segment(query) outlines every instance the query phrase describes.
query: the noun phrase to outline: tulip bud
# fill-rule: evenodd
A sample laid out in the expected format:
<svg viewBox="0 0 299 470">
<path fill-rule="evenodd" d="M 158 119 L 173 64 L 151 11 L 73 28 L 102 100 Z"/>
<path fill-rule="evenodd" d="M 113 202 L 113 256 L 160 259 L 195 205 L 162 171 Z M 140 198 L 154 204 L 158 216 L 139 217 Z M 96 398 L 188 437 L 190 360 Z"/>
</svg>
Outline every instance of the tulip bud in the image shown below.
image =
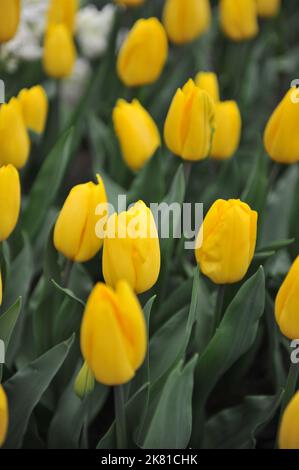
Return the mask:
<svg viewBox="0 0 299 470">
<path fill-rule="evenodd" d="M 280 426 L 279 435 L 279 448 L 287 450 L 299 450 L 299 431 L 298 427 L 299 411 L 299 392 L 297 392 L 291 400 L 288 405 L 284 412 Z"/>
<path fill-rule="evenodd" d="M 21 202 L 21 192 L 19 174 L 15 167 L 9 164 L 9 165 L 0 167 L 0 212 L 1 216 L 0 221 L 0 242 L 6 240 L 11 234 L 15 228 L 19 217 Z"/>
<path fill-rule="evenodd" d="M 96 214 L 96 207 L 101 204 L 105 207 L 107 199 L 104 185 L 99 175 L 97 175 L 98 185 L 91 182 L 75 186 L 70 192 L 56 221 L 54 233 L 54 244 L 57 250 L 62 253 L 65 257 L 78 262 L 85 262 L 93 258 L 102 246 L 103 242 L 96 234 L 96 226 L 99 217 Z M 107 214 L 104 215 L 102 210 L 102 217 L 107 217 Z"/>
<path fill-rule="evenodd" d="M 299 140 L 296 136 L 299 128 L 299 101 L 296 97 L 296 87 L 292 87 L 287 93 L 273 113 L 267 124 L 264 134 L 264 145 L 269 156 L 276 162 L 290 164 L 295 163 L 299 161 Z"/>
<path fill-rule="evenodd" d="M 136 293 L 142 293 L 150 289 L 156 282 L 158 278 L 160 270 L 160 251 L 159 240 L 155 223 L 153 216 L 149 208 L 142 201 L 138 201 L 128 212 L 124 212 L 118 215 L 115 213 L 109 218 L 107 226 L 107 234 L 104 241 L 103 254 L 103 273 L 105 282 L 114 288 L 119 280 L 125 279 Z"/>
<path fill-rule="evenodd" d="M 223 160 L 228 159 L 234 155 L 239 145 L 241 134 L 241 117 L 238 105 L 235 101 L 226 101 L 224 102 L 219 102 L 215 104 L 215 132 L 213 139 L 211 153 L 212 158 Z"/>
<path fill-rule="evenodd" d="M 258 32 L 257 9 L 256 4 L 256 0 L 220 0 L 220 21 L 222 29 L 229 38 L 235 41 L 240 41 L 250 39 L 256 36 Z"/>
<path fill-rule="evenodd" d="M 6 438 L 7 431 L 8 427 L 9 414 L 8 407 L 8 401 L 3 387 L 0 383 L 0 448 L 3 445 Z"/>
<path fill-rule="evenodd" d="M 128 86 L 138 86 L 152 83 L 156 81 L 161 74 L 167 58 L 168 52 L 168 45 L 166 33 L 162 25 L 157 18 L 150 18 L 148 19 L 141 19 L 137 21 L 129 33 L 119 52 L 117 63 L 118 74 L 121 80 Z"/>
<path fill-rule="evenodd" d="M 205 218 L 197 239 L 196 258 L 201 271 L 216 284 L 229 284 L 237 282 L 243 279 L 247 272 L 253 258 L 256 244 L 257 228 L 257 212 L 251 210 L 249 206 L 239 200 L 218 200 L 212 205 Z M 201 247 L 199 241 L 202 240 Z"/>
<path fill-rule="evenodd" d="M 169 38 L 174 44 L 183 44 L 191 42 L 204 33 L 210 27 L 211 19 L 211 9 L 209 0 L 166 0 L 163 12 L 163 22 Z"/>
<path fill-rule="evenodd" d="M 8 104 L 1 105 L 0 110 L 0 164 L 12 164 L 17 168 L 22 168 L 26 163 L 28 159 L 30 151 L 30 141 L 23 117 L 20 104 L 16 98 L 12 98 Z"/>
<path fill-rule="evenodd" d="M 214 128 L 214 105 L 213 101 L 207 93 L 196 86 L 191 79 L 182 89 L 179 89 L 174 97 L 167 116 L 164 129 L 164 136 L 166 144 L 171 151 L 185 160 L 189 160 L 193 161 L 205 159 L 209 154 L 211 147 L 212 139 Z"/>
<path fill-rule="evenodd" d="M 43 63 L 45 71 L 49 76 L 58 79 L 66 78 L 72 74 L 76 58 L 76 48 L 71 34 L 65 25 L 61 23 L 61 24 L 50 26 L 47 31 L 45 37 Z"/>
<path fill-rule="evenodd" d="M 115 0 L 116 3 L 122 6 L 129 7 L 135 7 L 140 5 L 144 3 L 145 0 Z"/>
<path fill-rule="evenodd" d="M 212 72 L 199 72 L 195 78 L 195 82 L 196 86 L 206 91 L 215 102 L 221 101 L 220 100 L 220 96 L 218 79 L 216 74 Z"/>
<path fill-rule="evenodd" d="M 0 0 L 0 16 L 1 20 L 0 27 L 0 44 L 8 41 L 12 39 L 15 35 L 17 31 L 19 25 L 20 17 L 20 0 Z"/>
<path fill-rule="evenodd" d="M 113 112 L 113 119 L 115 131 L 119 140 L 124 159 L 129 167 L 136 171 L 142 168 L 147 161 L 151 158 L 161 143 L 158 129 L 155 123 L 149 114 L 141 105 L 137 100 L 133 100 L 133 102 L 129 103 L 123 100 L 118 100 L 117 104 Z"/>
<path fill-rule="evenodd" d="M 52 25 L 56 25 L 62 23 L 69 29 L 70 33 L 73 33 L 75 28 L 75 22 L 76 14 L 78 10 L 78 0 L 50 0 L 50 6 L 48 12 L 48 26 Z"/>
<path fill-rule="evenodd" d="M 280 9 L 281 5 L 281 0 L 256 0 L 257 4 L 257 12 L 260 17 L 269 17 L 276 16 L 278 13 Z"/>
<path fill-rule="evenodd" d="M 147 340 L 146 327 L 143 312 L 137 299 L 130 287 L 125 281 L 119 281 L 115 291 L 103 284 L 96 284 L 88 300 L 83 317 L 81 328 L 81 349 L 83 356 L 94 375 L 96 380 L 106 385 L 114 386 L 123 384 L 131 380 L 134 376 L 136 371 L 143 363 L 147 347 Z"/>
<path fill-rule="evenodd" d="M 94 389 L 95 381 L 94 376 L 88 366 L 87 362 L 85 362 L 80 370 L 78 375 L 75 381 L 75 387 L 74 385 L 75 392 L 78 397 L 82 399 L 86 396 L 90 394 Z"/>
<path fill-rule="evenodd" d="M 284 335 L 290 339 L 299 339 L 299 294 L 298 296 L 299 288 L 299 256 L 298 256 L 280 288 L 276 298 L 275 307 L 275 317 L 281 331 Z"/>
<path fill-rule="evenodd" d="M 44 132 L 47 117 L 48 109 L 48 99 L 45 91 L 42 86 L 35 86 L 30 89 L 22 89 L 18 96 L 19 103 L 20 101 L 23 117 L 27 128 L 39 134 Z"/>
</svg>

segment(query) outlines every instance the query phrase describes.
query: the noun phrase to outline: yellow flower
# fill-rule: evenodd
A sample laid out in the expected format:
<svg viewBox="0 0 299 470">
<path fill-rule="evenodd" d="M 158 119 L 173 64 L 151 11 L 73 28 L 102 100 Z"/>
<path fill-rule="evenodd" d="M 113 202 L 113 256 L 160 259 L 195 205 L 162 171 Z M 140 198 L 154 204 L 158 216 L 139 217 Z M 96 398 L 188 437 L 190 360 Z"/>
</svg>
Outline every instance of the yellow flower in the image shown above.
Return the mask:
<svg viewBox="0 0 299 470">
<path fill-rule="evenodd" d="M 113 119 L 115 131 L 119 141 L 124 159 L 129 167 L 134 170 L 138 170 L 143 167 L 147 160 L 149 160 L 161 144 L 159 132 L 155 123 L 149 114 L 136 99 L 129 103 L 122 99 L 117 102 L 113 112 Z"/>
<path fill-rule="evenodd" d="M 78 8 L 78 0 L 50 0 L 50 6 L 48 12 L 48 26 L 52 25 L 56 25 L 62 22 L 69 30 L 72 34 L 74 32 L 76 15 Z"/>
<path fill-rule="evenodd" d="M 123 6 L 129 7 L 133 7 L 138 6 L 144 3 L 145 0 L 115 0 L 116 3 Z"/>
<path fill-rule="evenodd" d="M 38 85 L 33 87 L 30 89 L 24 89 L 19 93 L 18 98 L 19 102 L 20 102 L 24 120 L 27 128 L 39 134 L 44 132 L 48 111 L 48 99 L 45 91 L 43 87 Z"/>
<path fill-rule="evenodd" d="M 212 72 L 200 72 L 196 75 L 195 82 L 196 86 L 206 91 L 215 102 L 221 101 L 220 100 L 220 96 L 218 79 L 216 74 Z"/>
<path fill-rule="evenodd" d="M 96 213 L 96 209 L 100 204 L 102 208 L 101 215 L 106 221 L 107 213 L 107 199 L 104 185 L 99 175 L 97 174 L 98 184 L 91 182 L 75 186 L 70 192 L 57 219 L 54 232 L 54 242 L 56 249 L 66 257 L 74 261 L 81 262 L 85 262 L 93 258 L 102 246 L 103 242 L 96 234 L 96 225 L 99 219 Z"/>
<path fill-rule="evenodd" d="M 23 117 L 20 104 L 16 98 L 12 98 L 8 104 L 1 105 L 0 110 L 0 165 L 11 163 L 18 168 L 22 168 L 26 163 L 28 159 L 30 151 L 30 141 Z"/>
<path fill-rule="evenodd" d="M 118 215 L 114 214 L 109 218 L 107 226 L 107 234 L 104 241 L 103 256 L 103 273 L 105 281 L 108 285 L 115 287 L 118 281 L 124 279 L 127 281 L 136 293 L 142 293 L 150 289 L 156 282 L 158 278 L 160 270 L 160 251 L 159 240 L 155 223 L 153 216 L 149 208 L 142 201 L 138 201 L 128 212 L 124 212 Z"/>
<path fill-rule="evenodd" d="M 299 339 L 299 265 L 299 256 L 298 256 L 280 288 L 275 303 L 275 317 L 281 331 L 284 335 L 290 339 Z"/>
<path fill-rule="evenodd" d="M 6 437 L 8 426 L 9 416 L 8 405 L 8 401 L 3 387 L 0 383 L 0 448 L 3 445 Z"/>
<path fill-rule="evenodd" d="M 8 41 L 12 39 L 15 35 L 17 31 L 19 25 L 20 17 L 20 0 L 0 0 L 0 16 L 1 20 L 0 25 L 0 44 Z"/>
<path fill-rule="evenodd" d="M 257 4 L 257 12 L 259 16 L 264 17 L 271 17 L 277 15 L 280 9 L 281 5 L 281 0 L 256 0 Z"/>
<path fill-rule="evenodd" d="M 273 113 L 267 124 L 264 135 L 264 145 L 269 156 L 275 161 L 282 163 L 291 164 L 299 161 L 299 140 L 297 136 L 299 125 L 299 105 L 298 94 L 295 87 L 292 87 L 287 93 Z"/>
<path fill-rule="evenodd" d="M 220 0 L 220 23 L 225 34 L 231 39 L 235 41 L 240 41 L 250 39 L 256 36 L 258 32 L 257 9 L 255 0 Z"/>
<path fill-rule="evenodd" d="M 189 160 L 193 161 L 205 159 L 209 154 L 211 147 L 214 125 L 214 105 L 213 101 L 207 93 L 196 86 L 191 79 L 182 89 L 179 89 L 174 97 L 165 122 L 164 132 L 164 136 L 167 147 L 175 154 L 181 157 L 185 160 Z"/>
<path fill-rule="evenodd" d="M 66 26 L 62 24 L 53 25 L 49 27 L 46 33 L 45 38 L 43 61 L 43 65 L 46 73 L 51 77 L 59 79 L 65 78 L 71 75 L 73 70 L 76 58 L 76 48 L 71 34 Z"/>
<path fill-rule="evenodd" d="M 9 164 L 9 165 L 0 167 L 0 212 L 1 216 L 0 221 L 0 242 L 6 240 L 11 234 L 15 228 L 19 217 L 21 202 L 21 191 L 19 173 L 13 165 Z"/>
<path fill-rule="evenodd" d="M 299 450 L 299 431 L 298 427 L 299 415 L 299 392 L 297 392 L 292 399 L 285 410 L 282 419 L 279 432 L 279 449 Z"/>
<path fill-rule="evenodd" d="M 204 33 L 209 28 L 211 21 L 211 9 L 209 0 L 166 0 L 163 12 L 163 22 L 170 40 L 176 44 L 182 44 L 191 42 Z"/>
<path fill-rule="evenodd" d="M 238 105 L 235 101 L 225 101 L 216 103 L 215 108 L 215 132 L 213 139 L 211 153 L 212 158 L 223 160 L 232 157 L 236 151 L 239 145 L 241 134 L 241 117 Z"/>
<path fill-rule="evenodd" d="M 94 375 L 96 380 L 106 385 L 121 385 L 131 380 L 134 376 L 136 371 L 143 363 L 147 347 L 147 338 L 145 321 L 139 302 L 128 284 L 124 281 L 119 281 L 115 291 L 103 284 L 97 284 L 93 290 L 88 300 L 81 325 L 81 349 L 83 356 Z"/>
<path fill-rule="evenodd" d="M 230 284 L 240 281 L 246 274 L 253 257 L 256 245 L 257 227 L 257 212 L 251 210 L 249 206 L 239 200 L 218 200 L 212 205 L 205 218 L 197 239 L 196 258 L 202 273 L 211 279 L 215 284 Z"/>
<path fill-rule="evenodd" d="M 166 33 L 162 25 L 157 18 L 151 18 L 147 19 L 141 19 L 137 21 L 129 33 L 120 50 L 117 61 L 117 68 L 119 76 L 126 86 L 138 86 L 152 83 L 156 81 L 161 74 L 167 58 L 168 52 L 168 45 Z"/>
</svg>

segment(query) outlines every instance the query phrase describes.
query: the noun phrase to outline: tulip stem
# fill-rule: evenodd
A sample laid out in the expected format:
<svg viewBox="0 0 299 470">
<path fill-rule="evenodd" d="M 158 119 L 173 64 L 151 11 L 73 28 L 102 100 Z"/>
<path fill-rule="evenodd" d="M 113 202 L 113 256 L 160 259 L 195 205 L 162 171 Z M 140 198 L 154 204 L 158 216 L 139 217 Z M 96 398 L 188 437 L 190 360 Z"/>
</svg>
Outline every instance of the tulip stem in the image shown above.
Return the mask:
<svg viewBox="0 0 299 470">
<path fill-rule="evenodd" d="M 124 386 L 114 386 L 114 394 L 115 416 L 116 426 L 117 448 L 120 449 L 127 449 L 127 437 L 126 420 L 125 413 L 124 390 Z"/>
<path fill-rule="evenodd" d="M 69 260 L 66 260 L 68 261 L 66 262 L 63 274 L 63 281 L 62 283 L 64 288 L 68 287 L 70 277 L 73 265 L 73 261 Z"/>
<path fill-rule="evenodd" d="M 190 177 L 192 167 L 192 163 L 190 162 L 185 162 L 184 164 L 184 168 L 185 180 L 186 186 L 188 185 Z"/>
<path fill-rule="evenodd" d="M 214 324 L 213 333 L 214 335 L 220 323 L 222 318 L 223 306 L 225 290 L 225 285 L 219 285 L 218 288 L 216 305 L 214 317 Z"/>
<path fill-rule="evenodd" d="M 276 443 L 276 447 L 278 447 L 278 440 L 279 430 L 281 422 L 284 412 L 288 405 L 290 401 L 294 395 L 296 391 L 299 373 L 299 365 L 296 363 L 291 363 L 284 392 L 281 405 L 279 421 L 277 436 Z"/>
</svg>

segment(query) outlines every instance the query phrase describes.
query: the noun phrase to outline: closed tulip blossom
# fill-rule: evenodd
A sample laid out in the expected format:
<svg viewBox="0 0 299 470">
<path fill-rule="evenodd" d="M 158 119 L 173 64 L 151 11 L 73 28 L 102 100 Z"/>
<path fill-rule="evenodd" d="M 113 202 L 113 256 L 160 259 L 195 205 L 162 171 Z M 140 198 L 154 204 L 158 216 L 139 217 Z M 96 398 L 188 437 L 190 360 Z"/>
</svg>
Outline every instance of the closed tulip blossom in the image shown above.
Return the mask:
<svg viewBox="0 0 299 470">
<path fill-rule="evenodd" d="M 260 17 L 266 17 L 264 18 L 276 16 L 280 10 L 281 6 L 281 0 L 256 0 L 257 6 L 257 12 Z"/>
<path fill-rule="evenodd" d="M 104 284 L 96 284 L 88 300 L 83 317 L 81 328 L 81 349 L 83 356 L 97 381 L 110 386 L 120 385 L 129 382 L 134 376 L 136 371 L 143 363 L 147 347 L 147 337 L 144 316 L 140 305 L 130 286 L 124 281 L 119 281 L 116 286 L 115 291 Z"/>
<path fill-rule="evenodd" d="M 45 72 L 52 78 L 61 79 L 69 77 L 72 73 L 76 59 L 76 49 L 72 35 L 67 27 L 62 23 L 55 25 L 50 25 L 45 35 L 45 39 L 43 57 L 43 64 Z"/>
<path fill-rule="evenodd" d="M 0 27 L 0 44 L 8 41 L 12 39 L 15 35 L 18 29 L 20 18 L 20 0 L 0 0 L 0 16 L 1 20 Z"/>
<path fill-rule="evenodd" d="M 142 168 L 147 161 L 151 158 L 161 143 L 159 132 L 155 123 L 149 114 L 136 99 L 129 103 L 123 100 L 119 100 L 113 111 L 113 119 L 115 131 L 121 146 L 122 154 L 126 163 L 132 170 L 136 171 Z"/>
<path fill-rule="evenodd" d="M 50 4 L 48 14 L 48 25 L 53 25 L 57 24 L 62 23 L 68 28 L 71 33 L 73 33 L 75 26 L 76 13 L 77 13 L 79 5 L 79 0 L 50 0 Z"/>
<path fill-rule="evenodd" d="M 107 236 L 105 237 L 103 251 L 103 273 L 105 282 L 114 288 L 119 280 L 125 279 L 136 293 L 143 293 L 153 287 L 157 280 L 160 272 L 160 248 L 158 235 L 153 215 L 149 209 L 141 200 L 127 211 L 118 215 L 115 213 L 109 219 L 107 225 Z"/>
<path fill-rule="evenodd" d="M 191 42 L 204 33 L 209 28 L 211 21 L 211 9 L 209 0 L 166 0 L 163 12 L 163 22 L 169 38 L 174 44 L 183 44 Z"/>
<path fill-rule="evenodd" d="M 183 160 L 195 161 L 204 159 L 208 157 L 211 149 L 213 135 L 215 123 L 215 107 L 212 99 L 205 91 L 198 88 L 191 79 L 183 88 L 178 90 L 173 99 L 165 122 L 164 131 L 164 138 L 167 146 L 174 154 L 180 156 Z"/>
<path fill-rule="evenodd" d="M 196 248 L 196 259 L 202 273 L 204 274 L 216 284 L 222 284 L 220 285 L 235 283 L 243 279 L 247 272 L 253 258 L 256 244 L 258 215 L 247 204 L 237 200 L 217 200 L 212 206 L 208 212 L 198 235 L 197 244 L 200 245 L 199 240 L 202 240 L 202 244 Z"/>
<path fill-rule="evenodd" d="M 43 87 L 38 85 L 33 87 L 29 89 L 22 89 L 18 96 L 19 103 L 20 101 L 23 117 L 27 128 L 39 134 L 44 132 L 48 111 L 48 99 L 45 91 Z"/>
<path fill-rule="evenodd" d="M 0 165 L 7 164 L 12 164 L 19 169 L 23 167 L 27 162 L 30 152 L 30 142 L 29 137 L 24 120 L 21 107 L 19 102 L 16 98 L 12 98 L 7 104 L 3 104 L 0 108 Z"/>
<path fill-rule="evenodd" d="M 136 22 L 122 45 L 117 60 L 117 69 L 120 79 L 128 86 L 139 86 L 153 83 L 159 78 L 165 65 L 168 53 L 168 47 L 167 36 L 163 26 L 156 17 L 147 19 L 141 19 Z"/>
<path fill-rule="evenodd" d="M 288 405 L 284 412 L 280 426 L 279 435 L 279 449 L 299 450 L 299 432 L 298 428 L 299 414 L 299 392 L 297 392 L 291 400 Z"/>
<path fill-rule="evenodd" d="M 275 317 L 281 331 L 284 335 L 290 339 L 299 339 L 299 256 L 298 256 L 280 288 L 276 298 L 275 307 Z"/>
<path fill-rule="evenodd" d="M 220 100 L 220 95 L 218 79 L 216 74 L 212 72 L 200 72 L 196 75 L 195 82 L 196 86 L 206 91 L 214 101 L 215 102 L 221 101 Z"/>
<path fill-rule="evenodd" d="M 96 227 L 99 217 L 96 213 L 96 209 L 100 205 L 105 208 L 107 202 L 107 198 L 105 188 L 102 180 L 98 174 L 98 183 L 89 182 L 75 186 L 70 192 L 56 221 L 54 233 L 54 244 L 57 250 L 70 260 L 80 262 L 85 262 L 93 258 L 102 246 L 103 242 L 96 234 Z M 102 211 L 102 216 L 106 221 L 107 214 Z"/>
<path fill-rule="evenodd" d="M 8 406 L 8 402 L 5 391 L 4 390 L 1 384 L 0 385 L 0 448 L 4 444 L 6 437 L 8 427 L 9 415 Z"/>
<path fill-rule="evenodd" d="M 299 122 L 299 103 L 297 89 L 293 86 L 286 94 L 285 96 L 274 111 L 267 124 L 264 134 L 264 144 L 267 152 L 271 159 L 279 163 L 292 164 L 299 161 L 299 140 L 297 137 Z"/>
<path fill-rule="evenodd" d="M 234 41 L 239 41 L 251 39 L 257 35 L 258 31 L 257 9 L 256 0 L 220 0 L 220 21 L 223 32 L 231 39 Z"/>
<path fill-rule="evenodd" d="M 240 111 L 238 105 L 235 101 L 226 101 L 222 102 L 215 103 L 215 133 L 213 137 L 211 152 L 211 157 L 216 159 L 223 160 L 231 158 L 238 148 L 240 142 L 242 122 Z"/>
<path fill-rule="evenodd" d="M 21 191 L 19 174 L 15 167 L 9 164 L 9 165 L 0 167 L 0 212 L 1 216 L 0 221 L 0 242 L 6 240 L 14 230 L 18 220 L 21 206 Z"/>
</svg>

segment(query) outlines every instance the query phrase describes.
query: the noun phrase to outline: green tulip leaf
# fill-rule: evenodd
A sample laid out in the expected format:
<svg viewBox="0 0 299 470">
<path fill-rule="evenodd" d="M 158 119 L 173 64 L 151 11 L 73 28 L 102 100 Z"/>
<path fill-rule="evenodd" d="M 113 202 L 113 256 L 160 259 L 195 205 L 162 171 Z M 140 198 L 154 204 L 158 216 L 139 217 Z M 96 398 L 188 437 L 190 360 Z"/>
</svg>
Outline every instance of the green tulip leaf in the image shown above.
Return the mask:
<svg viewBox="0 0 299 470">
<path fill-rule="evenodd" d="M 66 288 L 64 288 L 57 283 L 53 278 L 51 281 L 54 286 L 61 292 L 66 296 L 80 304 L 84 309 L 85 307 L 85 302 L 75 295 L 70 289 Z"/>
<path fill-rule="evenodd" d="M 8 434 L 4 447 L 10 449 L 16 449 L 21 447 L 26 430 L 32 413 L 34 409 L 39 402 L 43 394 L 48 388 L 51 382 L 65 360 L 74 341 L 74 336 L 67 341 L 56 346 L 34 361 L 27 366 L 20 370 L 7 381 L 4 386 L 8 397 L 8 402 L 11 404 Z"/>
<path fill-rule="evenodd" d="M 21 309 L 21 298 L 19 298 L 5 313 L 1 314 L 0 319 L 0 337 L 1 341 L 3 341 L 5 349 L 4 353 L 6 355 L 10 343 L 11 337 L 15 327 L 18 320 Z M 0 364 L 0 383 L 2 379 L 3 366 L 4 365 Z"/>
</svg>

